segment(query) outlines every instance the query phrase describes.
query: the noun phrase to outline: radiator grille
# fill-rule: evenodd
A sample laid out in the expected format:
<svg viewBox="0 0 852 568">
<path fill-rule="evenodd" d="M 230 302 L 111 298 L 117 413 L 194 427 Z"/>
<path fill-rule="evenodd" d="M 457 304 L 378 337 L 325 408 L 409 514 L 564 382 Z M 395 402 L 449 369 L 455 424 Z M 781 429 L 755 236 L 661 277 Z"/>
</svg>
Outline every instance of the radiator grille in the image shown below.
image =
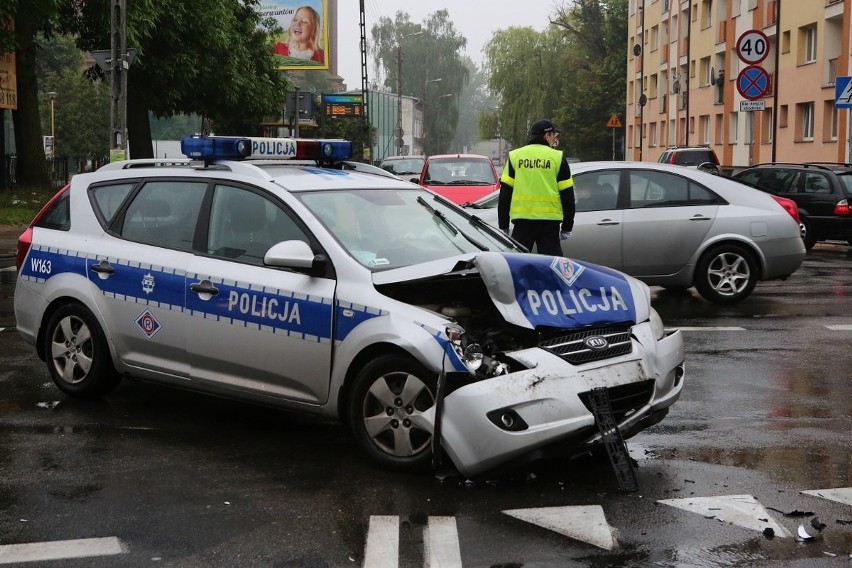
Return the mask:
<svg viewBox="0 0 852 568">
<path fill-rule="evenodd" d="M 603 328 L 591 328 L 564 334 L 564 330 L 559 330 L 546 339 L 539 341 L 539 347 L 548 351 L 560 357 L 571 364 L 576 365 L 602 360 L 628 354 L 632 351 L 632 344 L 630 336 L 630 324 L 618 326 L 611 326 Z M 600 337 L 605 339 L 609 345 L 603 349 L 595 349 L 584 343 L 590 337 Z"/>
</svg>

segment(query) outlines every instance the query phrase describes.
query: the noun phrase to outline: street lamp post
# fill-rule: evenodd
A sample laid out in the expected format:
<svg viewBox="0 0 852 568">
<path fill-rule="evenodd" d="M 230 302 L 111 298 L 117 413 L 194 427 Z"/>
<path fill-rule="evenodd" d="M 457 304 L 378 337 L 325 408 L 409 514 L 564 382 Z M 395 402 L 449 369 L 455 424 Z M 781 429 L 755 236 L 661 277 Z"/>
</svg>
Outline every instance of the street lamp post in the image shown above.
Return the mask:
<svg viewBox="0 0 852 568">
<path fill-rule="evenodd" d="M 56 142 L 55 141 L 55 122 L 54 103 L 57 93 L 53 91 L 47 93 L 50 99 L 51 117 L 51 158 L 55 157 L 56 154 L 55 149 Z"/>
<path fill-rule="evenodd" d="M 397 109 L 398 113 L 397 122 L 397 126 L 394 133 L 395 137 L 396 155 L 401 155 L 402 147 L 402 143 L 404 132 L 402 128 L 402 101 L 401 86 L 402 64 L 401 44 L 403 39 L 423 34 L 423 30 L 418 31 L 400 36 L 397 40 L 397 94 L 398 102 Z"/>
</svg>

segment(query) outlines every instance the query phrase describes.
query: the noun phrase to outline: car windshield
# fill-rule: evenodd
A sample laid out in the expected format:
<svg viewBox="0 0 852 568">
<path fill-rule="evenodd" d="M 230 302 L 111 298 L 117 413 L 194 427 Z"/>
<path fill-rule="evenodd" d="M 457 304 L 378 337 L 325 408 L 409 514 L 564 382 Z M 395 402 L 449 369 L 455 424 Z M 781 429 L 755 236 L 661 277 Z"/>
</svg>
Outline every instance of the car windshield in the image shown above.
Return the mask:
<svg viewBox="0 0 852 568">
<path fill-rule="evenodd" d="M 490 161 L 483 159 L 459 159 L 446 159 L 430 161 L 424 178 L 425 182 L 431 185 L 496 185 L 496 178 Z"/>
<path fill-rule="evenodd" d="M 420 174 L 425 163 L 425 159 L 411 158 L 406 159 L 392 160 L 387 160 L 381 164 L 382 169 L 397 175 L 408 174 Z"/>
<path fill-rule="evenodd" d="M 424 190 L 394 189 L 369 189 L 301 192 L 298 197 L 319 219 L 327 229 L 357 262 L 375 272 L 484 250 L 499 251 L 516 251 L 498 232 Z"/>
</svg>

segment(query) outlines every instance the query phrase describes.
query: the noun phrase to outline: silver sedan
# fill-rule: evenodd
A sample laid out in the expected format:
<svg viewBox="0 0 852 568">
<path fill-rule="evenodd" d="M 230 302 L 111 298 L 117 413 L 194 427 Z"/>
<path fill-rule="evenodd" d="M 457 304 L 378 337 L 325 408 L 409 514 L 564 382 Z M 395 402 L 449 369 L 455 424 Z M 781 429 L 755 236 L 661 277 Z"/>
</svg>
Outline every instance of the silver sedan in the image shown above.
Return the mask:
<svg viewBox="0 0 852 568">
<path fill-rule="evenodd" d="M 747 298 L 759 280 L 785 279 L 799 267 L 806 254 L 794 209 L 785 209 L 776 198 L 725 177 L 672 165 L 642 162 L 585 162 L 571 165 L 575 184 L 577 211 L 572 237 L 561 242 L 566 257 L 588 261 L 620 270 L 649 284 L 672 289 L 695 287 L 704 298 L 719 305 L 735 303 Z M 496 226 L 498 191 L 470 205 L 475 215 Z"/>
</svg>

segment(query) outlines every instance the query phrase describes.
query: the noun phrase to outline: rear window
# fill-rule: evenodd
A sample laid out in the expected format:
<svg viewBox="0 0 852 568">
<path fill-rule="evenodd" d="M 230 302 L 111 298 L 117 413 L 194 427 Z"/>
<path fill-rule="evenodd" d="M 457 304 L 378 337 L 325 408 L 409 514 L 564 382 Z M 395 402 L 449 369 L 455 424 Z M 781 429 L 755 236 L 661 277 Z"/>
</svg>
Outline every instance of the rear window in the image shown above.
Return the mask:
<svg viewBox="0 0 852 568">
<path fill-rule="evenodd" d="M 683 151 L 674 151 L 674 163 L 680 165 L 696 166 L 706 162 L 710 162 L 718 165 L 718 161 L 712 151 L 708 150 L 683 150 Z"/>
<path fill-rule="evenodd" d="M 846 196 L 852 196 L 852 172 L 848 173 L 840 174 L 837 176 L 841 183 L 843 189 Z"/>
<path fill-rule="evenodd" d="M 37 227 L 58 230 L 68 231 L 70 228 L 70 204 L 69 191 L 65 190 L 61 196 L 53 202 L 34 224 Z"/>
</svg>

